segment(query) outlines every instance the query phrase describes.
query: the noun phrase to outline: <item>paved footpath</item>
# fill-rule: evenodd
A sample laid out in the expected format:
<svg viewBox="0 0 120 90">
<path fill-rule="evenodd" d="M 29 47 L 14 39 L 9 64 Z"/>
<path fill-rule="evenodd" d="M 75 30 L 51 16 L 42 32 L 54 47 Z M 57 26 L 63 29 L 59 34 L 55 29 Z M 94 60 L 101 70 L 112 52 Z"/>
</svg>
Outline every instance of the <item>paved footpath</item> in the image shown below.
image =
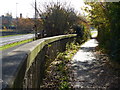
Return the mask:
<svg viewBox="0 0 120 90">
<path fill-rule="evenodd" d="M 119 86 L 120 82 L 120 70 L 117 69 L 117 70 L 113 68 L 109 65 L 108 65 L 107 61 L 108 59 L 106 55 L 105 54 L 101 54 L 96 51 L 95 50 L 96 46 L 98 46 L 98 42 L 94 39 L 92 39 L 88 41 L 81 46 L 80 50 L 76 53 L 72 59 L 71 64 L 71 68 L 70 68 L 72 72 L 71 78 L 72 77 L 71 83 L 74 89 L 81 90 L 80 88 L 84 88 L 84 90 L 90 90 L 88 89 L 93 90 L 113 90 L 113 88 L 116 88 L 116 90 L 120 90 L 120 84 Z"/>
</svg>

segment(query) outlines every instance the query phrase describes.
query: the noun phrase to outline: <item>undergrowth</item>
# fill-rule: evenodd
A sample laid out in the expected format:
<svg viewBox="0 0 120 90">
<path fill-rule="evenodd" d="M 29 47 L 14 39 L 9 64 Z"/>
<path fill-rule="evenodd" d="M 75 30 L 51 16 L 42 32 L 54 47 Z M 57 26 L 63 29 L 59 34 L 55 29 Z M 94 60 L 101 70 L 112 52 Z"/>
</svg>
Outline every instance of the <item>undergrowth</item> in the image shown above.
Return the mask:
<svg viewBox="0 0 120 90">
<path fill-rule="evenodd" d="M 57 56 L 57 57 L 50 65 L 47 69 L 46 72 L 46 76 L 43 81 L 43 86 L 42 84 L 41 88 L 49 88 L 63 90 L 69 90 L 71 87 L 69 81 L 69 68 L 68 64 L 72 57 L 78 50 L 80 47 L 81 46 L 77 43 L 73 42 L 72 43 L 68 43 L 66 46 L 66 51 L 61 53 L 60 51 Z"/>
</svg>

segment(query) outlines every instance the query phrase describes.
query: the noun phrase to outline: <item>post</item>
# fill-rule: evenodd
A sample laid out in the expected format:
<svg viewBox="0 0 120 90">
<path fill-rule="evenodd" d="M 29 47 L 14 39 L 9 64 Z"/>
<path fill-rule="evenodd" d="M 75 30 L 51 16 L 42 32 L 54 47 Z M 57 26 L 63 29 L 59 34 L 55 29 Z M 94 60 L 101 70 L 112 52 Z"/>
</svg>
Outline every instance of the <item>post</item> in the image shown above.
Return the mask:
<svg viewBox="0 0 120 90">
<path fill-rule="evenodd" d="M 19 3 L 16 3 L 16 19 L 17 17 L 17 4 Z"/>
<path fill-rule="evenodd" d="M 17 4 L 19 3 L 16 3 L 16 30 L 18 29 L 17 26 L 18 28 L 18 23 L 17 12 Z"/>
<path fill-rule="evenodd" d="M 35 22 L 34 26 L 35 34 L 35 39 L 37 39 L 37 20 L 36 22 L 37 18 L 37 10 L 36 12 L 37 9 L 36 0 L 35 1 L 35 20 L 34 24 Z"/>
</svg>

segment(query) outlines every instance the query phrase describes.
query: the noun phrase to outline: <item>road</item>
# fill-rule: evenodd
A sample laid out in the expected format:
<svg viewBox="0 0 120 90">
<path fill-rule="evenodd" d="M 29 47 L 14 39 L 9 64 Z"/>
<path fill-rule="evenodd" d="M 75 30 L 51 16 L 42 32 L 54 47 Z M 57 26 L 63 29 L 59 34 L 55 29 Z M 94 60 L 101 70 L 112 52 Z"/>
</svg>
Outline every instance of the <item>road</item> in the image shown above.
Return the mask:
<svg viewBox="0 0 120 90">
<path fill-rule="evenodd" d="M 28 44 L 26 43 L 22 44 L 6 49 L 1 51 L 0 52 L 2 56 L 1 58 L 3 59 L 4 58 L 8 56 L 9 54 L 10 53 L 17 48 L 23 45 Z M 28 41 L 28 43 L 29 43 L 29 42 Z"/>
<path fill-rule="evenodd" d="M 5 46 L 3 45 L 9 44 L 20 41 L 30 39 L 36 36 L 33 34 L 28 34 L 26 35 L 20 35 L 7 37 L 0 37 L 0 46 Z"/>
<path fill-rule="evenodd" d="M 34 34 L 28 34 L 26 35 L 21 35 L 15 36 L 5 37 L 1 37 L 0 40 L 0 46 L 1 46 L 12 43 L 24 40 L 29 39 L 34 37 Z M 19 45 L 9 48 L 5 50 L 0 51 L 1 57 L 2 55 L 1 59 L 5 58 L 7 55 L 15 49 L 25 44 L 27 43 L 25 43 L 20 45 Z"/>
</svg>

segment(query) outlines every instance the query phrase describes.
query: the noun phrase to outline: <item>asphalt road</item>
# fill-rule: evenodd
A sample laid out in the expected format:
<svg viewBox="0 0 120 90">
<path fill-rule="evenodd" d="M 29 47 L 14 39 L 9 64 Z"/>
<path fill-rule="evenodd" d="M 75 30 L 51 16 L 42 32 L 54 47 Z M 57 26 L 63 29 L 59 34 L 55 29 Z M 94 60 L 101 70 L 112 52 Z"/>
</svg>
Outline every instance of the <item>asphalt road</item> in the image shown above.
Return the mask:
<svg viewBox="0 0 120 90">
<path fill-rule="evenodd" d="M 34 34 L 28 34 L 26 35 L 21 35 L 15 36 L 5 37 L 1 37 L 0 40 L 0 46 L 1 46 L 12 43 L 24 40 L 29 39 L 34 37 Z M 20 45 L 19 45 L 9 48 L 5 50 L 0 51 L 1 57 L 1 59 L 5 58 L 8 54 L 9 56 L 9 53 L 13 51 L 15 49 L 25 44 L 27 43 L 25 43 Z"/>
<path fill-rule="evenodd" d="M 10 53 L 17 48 L 23 45 L 27 44 L 27 43 L 23 43 L 25 44 L 18 45 L 4 50 L 0 51 L 0 55 L 1 57 L 0 58 L 2 59 L 8 56 L 9 54 Z M 27 42 L 29 43 L 31 42 Z"/>
<path fill-rule="evenodd" d="M 18 42 L 24 40 L 30 39 L 36 36 L 33 34 L 28 34 L 26 35 L 20 35 L 16 36 L 4 37 L 0 37 L 0 46 L 7 45 L 5 44 L 10 44 L 16 42 Z"/>
</svg>

